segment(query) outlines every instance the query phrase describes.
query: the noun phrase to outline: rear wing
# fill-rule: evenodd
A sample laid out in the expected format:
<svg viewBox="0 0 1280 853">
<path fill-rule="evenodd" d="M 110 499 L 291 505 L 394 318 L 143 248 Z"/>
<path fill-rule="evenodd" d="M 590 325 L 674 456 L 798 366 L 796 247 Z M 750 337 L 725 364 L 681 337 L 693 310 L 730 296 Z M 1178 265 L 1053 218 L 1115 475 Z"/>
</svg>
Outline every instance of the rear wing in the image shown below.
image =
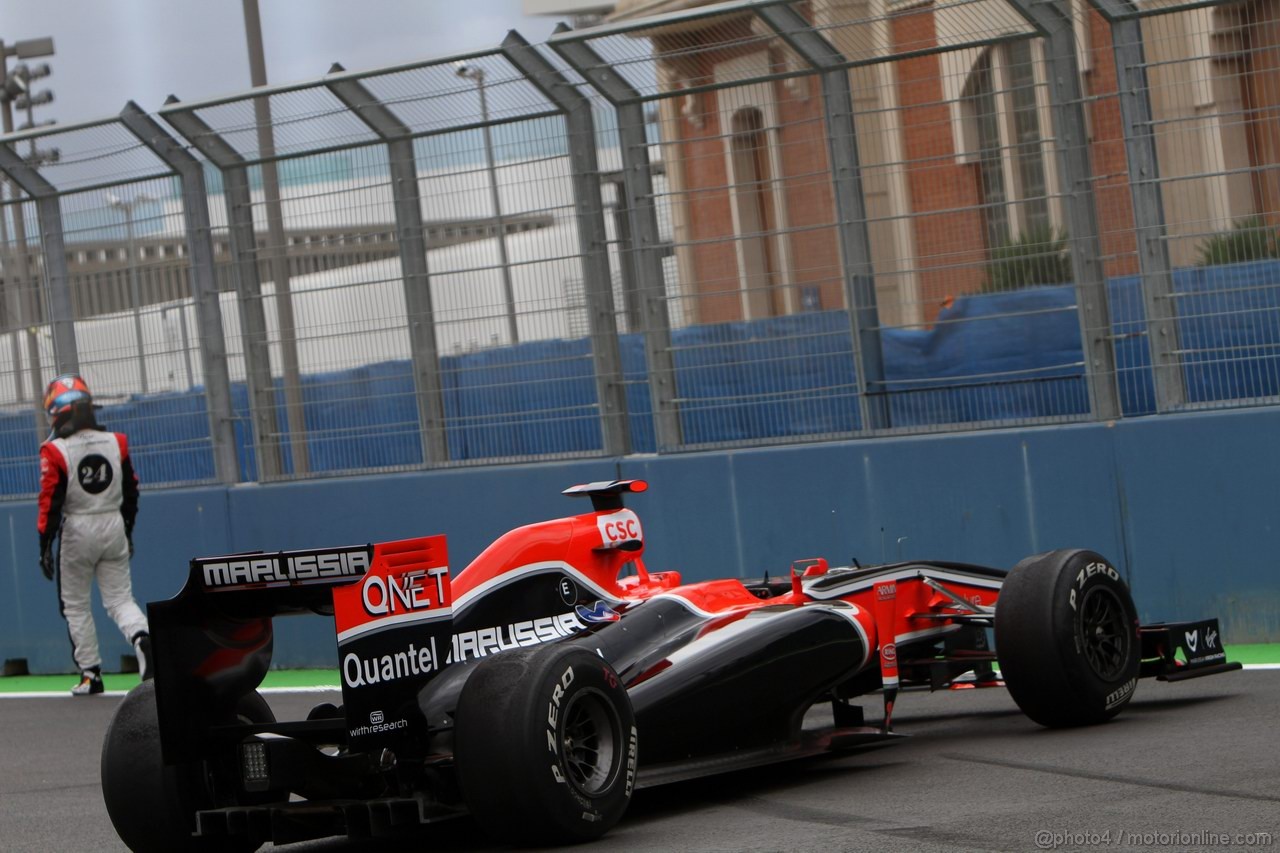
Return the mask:
<svg viewBox="0 0 1280 853">
<path fill-rule="evenodd" d="M 361 659 L 381 659 L 372 650 L 403 631 L 420 630 L 423 622 L 433 622 L 428 631 L 438 653 L 427 670 L 419 664 L 413 675 L 433 676 L 447 659 L 451 629 L 450 597 L 445 536 L 435 536 L 381 543 L 294 551 L 244 553 L 192 559 L 186 584 L 174 598 L 147 605 L 156 674 L 156 696 L 161 743 L 166 762 L 190 761 L 202 756 L 211 728 L 234 718 L 237 705 L 260 685 L 273 659 L 274 617 L 304 614 L 333 615 L 338 601 L 339 625 L 357 629 L 338 641 L 340 657 L 351 643 Z M 389 695 L 381 678 L 378 689 L 361 691 L 359 682 L 348 697 L 348 679 L 343 678 L 344 704 L 391 703 L 420 689 L 405 680 Z M 417 728 L 418 720 L 408 720 L 402 728 Z"/>
<path fill-rule="evenodd" d="M 192 559 L 188 582 L 207 592 L 222 592 L 287 588 L 302 589 L 349 583 L 362 577 L 370 567 L 375 546 L 362 545 L 327 549 L 268 553 L 258 552 Z"/>
</svg>

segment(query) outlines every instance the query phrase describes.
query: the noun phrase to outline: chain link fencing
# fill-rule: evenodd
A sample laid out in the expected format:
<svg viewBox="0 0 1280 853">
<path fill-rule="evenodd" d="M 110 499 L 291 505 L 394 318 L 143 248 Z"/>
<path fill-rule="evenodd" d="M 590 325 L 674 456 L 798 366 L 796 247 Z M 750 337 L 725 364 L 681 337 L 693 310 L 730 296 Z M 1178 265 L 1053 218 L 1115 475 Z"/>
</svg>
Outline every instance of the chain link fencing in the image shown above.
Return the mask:
<svg viewBox="0 0 1280 853">
<path fill-rule="evenodd" d="M 319 79 L 145 112 L 131 103 L 115 118 L 0 138 L 0 495 L 28 498 L 36 489 L 35 447 L 48 432 L 38 401 L 54 374 L 76 369 L 92 385 L 104 425 L 126 432 L 147 485 L 221 483 L 1099 420 L 1280 402 L 1280 1 L 1133 4 L 1130 0 L 937 0 L 755 0 L 642 17 L 625 1 L 604 25 L 559 32 L 536 47 L 512 32 L 494 49 L 359 73 L 336 67 Z"/>
</svg>

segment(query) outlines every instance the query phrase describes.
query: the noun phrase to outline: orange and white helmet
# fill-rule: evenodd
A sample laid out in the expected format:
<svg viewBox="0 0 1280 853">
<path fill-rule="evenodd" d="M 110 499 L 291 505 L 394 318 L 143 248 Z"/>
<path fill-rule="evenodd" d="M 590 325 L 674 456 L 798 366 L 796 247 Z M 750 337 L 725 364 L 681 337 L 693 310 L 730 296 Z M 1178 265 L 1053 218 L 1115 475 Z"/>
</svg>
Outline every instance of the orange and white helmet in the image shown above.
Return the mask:
<svg viewBox="0 0 1280 853">
<path fill-rule="evenodd" d="M 44 408 L 51 421 L 56 423 L 70 414 L 74 404 L 81 402 L 92 405 L 92 395 L 86 382 L 78 374 L 68 373 L 59 376 L 52 380 L 47 387 L 44 398 Z"/>
</svg>

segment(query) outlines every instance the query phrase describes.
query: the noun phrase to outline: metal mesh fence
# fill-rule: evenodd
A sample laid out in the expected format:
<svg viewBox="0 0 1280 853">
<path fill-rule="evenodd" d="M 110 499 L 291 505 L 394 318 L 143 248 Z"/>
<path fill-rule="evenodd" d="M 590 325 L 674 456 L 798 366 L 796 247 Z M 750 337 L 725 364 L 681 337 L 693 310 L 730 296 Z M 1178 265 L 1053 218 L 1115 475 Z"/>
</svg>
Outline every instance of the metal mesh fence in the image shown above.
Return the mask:
<svg viewBox="0 0 1280 853">
<path fill-rule="evenodd" d="M 839 308 L 841 276 L 832 226 L 834 213 L 821 117 L 806 110 L 812 86 L 808 66 L 785 41 L 747 16 L 708 16 L 682 28 L 644 26 L 582 39 L 567 32 L 565 52 L 590 76 L 617 73 L 628 90 L 613 97 L 631 100 L 644 125 L 619 141 L 625 160 L 644 153 L 655 168 L 646 201 L 652 210 L 629 210 L 631 219 L 650 215 L 656 247 L 635 239 L 622 243 L 624 271 L 649 252 L 648 275 L 633 272 L 634 294 L 626 308 L 626 329 L 662 339 L 648 349 L 650 373 L 657 355 L 665 355 L 673 389 L 666 404 L 676 416 L 675 441 L 659 436 L 658 446 L 697 446 L 795 434 L 795 424 L 806 421 L 810 438 L 848 430 L 856 416 L 852 371 L 830 369 L 836 362 L 852 362 L 847 332 L 806 328 L 772 320 L 823 308 Z M 645 301 L 658 301 L 660 308 L 646 316 Z"/>
<path fill-rule="evenodd" d="M 1142 286 L 1168 299 L 1178 320 L 1175 338 L 1167 343 L 1170 361 L 1180 366 L 1185 382 L 1181 401 L 1190 406 L 1218 406 L 1277 399 L 1280 394 L 1280 281 L 1276 278 L 1277 238 L 1277 123 L 1280 89 L 1277 5 L 1271 1 L 1192 9 L 1142 20 L 1141 44 L 1121 43 L 1119 47 L 1135 58 L 1143 50 L 1151 109 L 1151 127 L 1160 167 L 1158 181 L 1163 250 L 1173 271 L 1171 283 L 1154 282 L 1144 272 Z"/>
<path fill-rule="evenodd" d="M 864 149 L 875 200 L 868 208 L 878 275 L 878 295 L 885 335 L 914 353 L 888 377 L 900 412 L 895 421 L 917 429 L 945 423 L 969 426 L 1005 421 L 1048 422 L 1076 419 L 1090 414 L 1078 300 L 1072 248 L 1088 251 L 1089 233 L 1073 233 L 1064 194 L 1073 155 L 1090 159 L 1081 139 L 1056 126 L 1068 118 L 1051 110 L 1049 42 L 1009 5 L 965 2 L 946 6 L 931 19 L 921 14 L 886 22 L 885 38 L 899 50 L 927 44 L 930 32 L 946 27 L 959 49 L 868 66 L 855 73 L 855 98 L 868 105 L 859 131 L 871 141 Z M 1050 334 L 1032 360 L 1019 358 L 1038 328 Z M 925 368 L 923 352 L 940 345 L 950 350 Z M 993 24 L 1003 39 L 983 45 L 978 35 Z M 1086 332 L 1106 336 L 1106 328 Z"/>
<path fill-rule="evenodd" d="M 220 482 L 1131 417 L 1194 408 L 1268 404 L 1280 401 L 1280 18 L 1277 1 L 1137 7 L 1126 0 L 949 0 L 923 5 L 880 0 L 765 0 L 711 4 L 647 18 L 640 3 L 620 2 L 612 21 L 531 47 L 514 34 L 490 51 L 264 89 L 72 127 L 16 134 L 0 143 L 3 297 L 0 351 L 0 492 L 24 496 L 34 490 L 34 447 L 46 426 L 32 402 L 55 372 L 76 368 L 91 381 L 107 424 L 127 431 L 147 483 Z"/>
<path fill-rule="evenodd" d="M 203 366 L 199 357 L 200 337 L 190 294 L 180 194 L 172 178 L 158 178 L 66 195 L 62 199 L 63 228 L 80 372 L 93 378 L 94 401 L 113 413 L 108 425 L 131 434 L 135 463 L 151 483 L 181 483 L 213 479 L 208 419 L 195 390 L 204 386 Z"/>
<path fill-rule="evenodd" d="M 37 221 L 33 204 L 22 201 L 23 193 L 12 185 L 4 184 L 3 203 L 0 207 L 0 256 L 4 271 L 4 344 L 0 348 L 3 382 L 0 387 L 7 416 L 0 425 L 0 474 L 10 493 L 32 493 L 37 488 L 37 467 L 33 462 L 33 448 L 45 437 L 47 426 L 36 402 L 42 393 L 47 365 L 50 357 L 48 336 L 40 321 L 44 312 L 40 300 Z"/>
<path fill-rule="evenodd" d="M 10 162 L 8 197 L 26 196 L 34 200 L 5 206 L 5 289 L 15 294 L 5 324 L 10 342 L 5 366 L 11 378 L 0 419 L 5 448 L 0 467 L 0 480 L 8 492 L 32 491 L 35 484 L 34 448 L 49 432 L 40 404 L 45 383 L 57 373 L 75 369 L 93 377 L 96 403 L 112 413 L 110 426 L 128 431 L 134 439 L 134 457 L 153 485 L 214 480 L 210 423 L 200 388 L 203 384 L 200 331 L 193 321 L 181 198 L 171 170 L 119 122 L 99 122 L 32 136 L 4 148 Z"/>
</svg>

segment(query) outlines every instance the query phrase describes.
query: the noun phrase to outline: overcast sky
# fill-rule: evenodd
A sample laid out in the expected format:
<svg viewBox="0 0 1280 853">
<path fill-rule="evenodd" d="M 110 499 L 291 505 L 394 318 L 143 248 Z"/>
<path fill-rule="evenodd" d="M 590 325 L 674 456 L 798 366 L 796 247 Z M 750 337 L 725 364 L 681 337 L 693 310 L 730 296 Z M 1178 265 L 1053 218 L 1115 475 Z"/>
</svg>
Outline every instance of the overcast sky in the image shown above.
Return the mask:
<svg viewBox="0 0 1280 853">
<path fill-rule="evenodd" d="M 51 118 L 66 124 L 117 114 L 129 99 L 148 110 L 158 109 L 171 92 L 186 102 L 248 89 L 249 77 L 241 0 L 0 0 L 0 37 L 7 43 L 52 35 L 57 55 L 47 60 L 54 74 L 34 89 L 51 88 L 56 102 L 37 111 L 37 121 Z M 496 46 L 509 29 L 517 29 L 532 42 L 544 41 L 555 25 L 555 19 L 524 17 L 520 0 L 259 0 L 269 83 L 285 83 L 322 76 L 335 61 L 354 71 Z"/>
</svg>

